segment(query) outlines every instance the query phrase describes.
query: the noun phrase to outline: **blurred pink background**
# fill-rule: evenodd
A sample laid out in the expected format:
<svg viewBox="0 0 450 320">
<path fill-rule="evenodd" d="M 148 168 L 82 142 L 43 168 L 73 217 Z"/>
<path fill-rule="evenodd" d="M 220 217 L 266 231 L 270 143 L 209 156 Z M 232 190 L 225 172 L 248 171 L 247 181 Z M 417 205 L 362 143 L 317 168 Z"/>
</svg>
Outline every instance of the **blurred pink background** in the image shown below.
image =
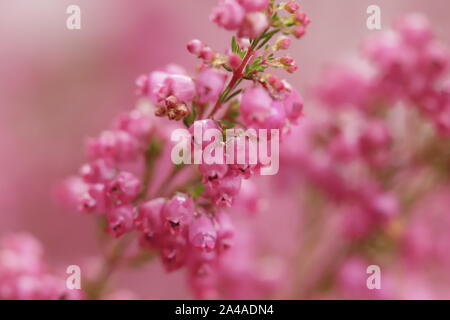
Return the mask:
<svg viewBox="0 0 450 320">
<path fill-rule="evenodd" d="M 172 62 L 182 65 L 192 71 L 197 62 L 185 49 L 185 45 L 191 38 L 198 38 L 218 49 L 225 49 L 231 35 L 208 22 L 208 16 L 216 1 L 208 0 L 138 0 L 132 1 L 108 0 L 85 1 L 47 0 L 34 1 L 20 0 L 8 0 L 0 2 L 0 89 L 0 169 L 0 236 L 10 231 L 30 231 L 42 241 L 51 262 L 64 267 L 70 264 L 83 264 L 85 257 L 99 255 L 95 226 L 91 217 L 67 212 L 52 201 L 51 192 L 56 182 L 78 169 L 84 158 L 83 145 L 87 136 L 96 134 L 110 123 L 119 110 L 129 109 L 135 104 L 134 83 L 137 76 Z M 361 41 L 370 32 L 366 27 L 366 7 L 372 3 L 381 6 L 383 28 L 388 28 L 394 18 L 406 13 L 418 11 L 426 14 L 432 22 L 438 37 L 450 45 L 449 16 L 450 4 L 447 0 L 410 0 L 384 1 L 350 0 L 343 1 L 321 0 L 302 0 L 303 7 L 313 21 L 306 37 L 293 45 L 291 52 L 298 62 L 300 69 L 295 75 L 287 77 L 306 97 L 306 114 L 313 105 L 308 102 L 308 89 L 327 62 L 340 61 L 356 52 Z M 181 273 L 166 275 L 158 261 L 137 271 L 129 271 L 121 275 L 120 287 L 133 289 L 141 298 L 189 298 Z M 280 200 L 258 217 L 258 227 L 264 234 L 278 229 L 284 231 L 267 241 L 271 249 L 286 255 L 291 254 L 297 230 L 295 212 L 279 209 L 292 206 Z M 66 30 L 66 9 L 71 3 L 81 6 L 81 30 Z M 280 212 L 287 212 L 280 220 Z M 270 208 L 277 208 L 275 213 Z"/>
</svg>

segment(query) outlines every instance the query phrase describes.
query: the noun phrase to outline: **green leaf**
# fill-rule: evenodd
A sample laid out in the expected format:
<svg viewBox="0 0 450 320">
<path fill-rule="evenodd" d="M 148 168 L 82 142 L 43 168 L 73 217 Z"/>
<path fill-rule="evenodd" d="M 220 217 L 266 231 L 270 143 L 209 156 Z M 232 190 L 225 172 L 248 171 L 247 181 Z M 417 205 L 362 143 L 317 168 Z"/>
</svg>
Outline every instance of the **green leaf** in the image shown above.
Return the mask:
<svg viewBox="0 0 450 320">
<path fill-rule="evenodd" d="M 240 53 L 240 49 L 237 43 L 236 38 L 234 35 L 232 38 L 232 42 L 231 44 L 232 48 L 232 52 L 236 53 Z"/>
<path fill-rule="evenodd" d="M 205 186 L 201 183 L 198 183 L 193 189 L 191 195 L 194 199 L 199 197 L 204 191 L 205 190 Z"/>
<path fill-rule="evenodd" d="M 236 96 L 242 92 L 242 89 L 238 89 L 240 90 L 237 90 L 233 93 L 227 97 L 225 98 L 224 102 L 228 102 L 229 101 Z"/>
<path fill-rule="evenodd" d="M 220 121 L 220 124 L 221 126 L 224 130 L 233 128 L 236 124 L 235 121 L 224 119 Z"/>
</svg>

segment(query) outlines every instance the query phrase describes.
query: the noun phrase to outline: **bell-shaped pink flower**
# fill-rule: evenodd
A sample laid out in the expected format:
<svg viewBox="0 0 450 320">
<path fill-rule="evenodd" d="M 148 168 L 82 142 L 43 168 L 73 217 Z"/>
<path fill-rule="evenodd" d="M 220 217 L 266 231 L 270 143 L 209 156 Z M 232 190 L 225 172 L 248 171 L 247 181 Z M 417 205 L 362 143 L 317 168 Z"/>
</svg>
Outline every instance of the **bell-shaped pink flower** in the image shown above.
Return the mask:
<svg viewBox="0 0 450 320">
<path fill-rule="evenodd" d="M 286 117 L 293 123 L 296 124 L 301 116 L 303 116 L 304 103 L 303 99 L 295 89 L 291 88 L 290 90 L 290 94 L 283 100 L 285 112 Z"/>
<path fill-rule="evenodd" d="M 134 229 L 134 219 L 135 211 L 133 207 L 129 205 L 117 207 L 107 212 L 107 219 L 108 223 L 107 232 L 111 233 L 116 238 Z"/>
<path fill-rule="evenodd" d="M 219 124 L 215 120 L 209 119 L 204 119 L 202 120 L 198 120 L 193 123 L 189 128 L 189 133 L 192 135 L 193 139 L 193 143 L 197 145 L 198 146 L 202 146 L 202 150 L 211 143 L 212 143 L 214 139 L 211 139 L 211 141 L 203 141 L 203 136 L 207 130 L 211 129 L 215 129 L 220 130 L 220 128 Z M 197 130 L 200 133 L 201 130 L 201 134 L 196 134 Z"/>
<path fill-rule="evenodd" d="M 216 240 L 217 234 L 212 222 L 208 217 L 203 215 L 194 219 L 189 226 L 189 240 L 192 245 L 197 248 L 207 251 L 212 251 L 215 247 Z"/>
<path fill-rule="evenodd" d="M 207 188 L 209 194 L 212 195 L 214 200 L 215 200 L 216 204 L 222 207 L 226 206 L 230 206 L 233 202 L 233 198 L 237 195 L 241 187 L 242 177 L 231 172 L 221 179 L 215 180 L 214 183 L 208 185 Z"/>
<path fill-rule="evenodd" d="M 197 91 L 199 98 L 200 103 L 216 102 L 219 96 L 223 91 L 226 78 L 226 75 L 220 72 L 215 69 L 207 68 L 201 71 L 197 79 Z"/>
<path fill-rule="evenodd" d="M 262 120 L 271 113 L 272 99 L 267 91 L 260 87 L 252 87 L 254 88 L 247 89 L 244 93 L 241 100 L 240 110 L 245 122 L 250 125 L 255 121 L 260 121 Z"/>
<path fill-rule="evenodd" d="M 136 138 L 144 141 L 142 142 L 147 142 L 150 133 L 154 126 L 154 120 L 152 116 L 148 110 L 135 109 L 130 112 L 122 114 L 116 119 L 115 126 L 116 129 L 125 131 Z"/>
<path fill-rule="evenodd" d="M 194 204 L 192 199 L 186 195 L 182 193 L 178 193 L 171 199 L 166 202 L 163 208 L 162 213 L 163 222 L 165 228 L 173 233 L 177 233 L 181 230 L 188 226 L 192 219 L 194 215 Z"/>
<path fill-rule="evenodd" d="M 218 6 L 213 9 L 210 19 L 221 27 L 222 27 L 228 30 L 235 30 L 240 27 L 245 15 L 245 11 L 239 3 L 235 0 L 221 0 Z"/>
<path fill-rule="evenodd" d="M 153 248 L 159 243 L 158 238 L 162 236 L 163 229 L 162 210 L 166 200 L 163 198 L 155 198 L 140 205 L 138 209 L 138 213 L 135 219 L 135 227 L 141 231 L 141 235 L 140 242 L 141 246 Z"/>
<path fill-rule="evenodd" d="M 253 38 L 257 38 L 267 28 L 269 24 L 266 14 L 259 12 L 253 12 L 246 15 L 240 28 L 238 34 L 239 37 Z"/>
<path fill-rule="evenodd" d="M 226 164 L 207 164 L 203 163 L 199 165 L 199 170 L 203 177 L 205 182 L 209 182 L 214 180 L 223 178 L 226 174 L 228 170 L 228 165 Z"/>
<path fill-rule="evenodd" d="M 102 158 L 93 161 L 90 163 L 83 165 L 80 170 L 80 174 L 85 182 L 90 183 L 104 182 L 109 180 L 113 178 L 116 172 L 116 171 L 111 160 L 107 158 Z"/>
<path fill-rule="evenodd" d="M 109 200 L 114 205 L 126 203 L 130 202 L 136 198 L 140 191 L 141 185 L 140 180 L 134 174 L 124 171 L 119 173 L 116 177 L 107 183 L 106 194 Z"/>
<path fill-rule="evenodd" d="M 149 96 L 151 101 L 155 104 L 159 103 L 166 98 L 170 96 L 175 96 L 180 100 L 184 102 L 192 100 L 195 94 L 195 86 L 193 80 L 189 77 L 185 75 L 179 74 L 170 74 L 166 72 L 157 71 L 150 73 L 149 80 Z"/>
<path fill-rule="evenodd" d="M 131 161 L 136 159 L 139 149 L 139 145 L 136 139 L 128 133 L 122 130 L 116 130 L 112 131 L 103 131 L 98 138 L 87 140 L 87 152 L 90 159 L 109 158 L 121 162 Z"/>
</svg>

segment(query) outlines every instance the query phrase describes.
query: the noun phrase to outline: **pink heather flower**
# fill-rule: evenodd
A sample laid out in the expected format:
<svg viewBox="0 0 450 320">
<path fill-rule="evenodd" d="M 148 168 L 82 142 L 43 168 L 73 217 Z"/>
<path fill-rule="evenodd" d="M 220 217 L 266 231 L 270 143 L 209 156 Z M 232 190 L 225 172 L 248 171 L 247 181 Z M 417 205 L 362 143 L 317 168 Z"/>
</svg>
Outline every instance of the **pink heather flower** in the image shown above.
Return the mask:
<svg viewBox="0 0 450 320">
<path fill-rule="evenodd" d="M 215 54 L 213 50 L 209 47 L 206 46 L 201 49 L 199 54 L 199 58 L 203 59 L 206 62 L 211 62 L 214 60 Z"/>
<path fill-rule="evenodd" d="M 164 72 L 159 71 L 155 71 L 150 74 L 149 79 L 149 96 L 151 101 L 155 104 L 157 104 L 166 98 L 170 96 L 174 96 L 183 101 L 191 101 L 195 94 L 195 86 L 193 80 L 189 77 L 185 75 L 179 74 L 171 74 Z"/>
<path fill-rule="evenodd" d="M 228 170 L 228 165 L 226 164 L 207 164 L 203 163 L 199 165 L 199 170 L 202 175 L 204 178 L 204 182 L 207 183 L 214 180 L 223 178 L 226 174 Z"/>
<path fill-rule="evenodd" d="M 286 124 L 286 120 L 285 105 L 283 101 L 278 101 L 274 100 L 272 103 L 270 114 L 269 114 L 265 117 L 263 121 L 259 122 L 256 126 L 261 129 L 279 129 L 279 130 L 283 129 Z M 269 135 L 268 138 L 270 137 Z"/>
<path fill-rule="evenodd" d="M 214 8 L 210 19 L 221 27 L 222 27 L 228 30 L 235 30 L 239 28 L 243 20 L 245 12 L 241 5 L 235 0 L 221 0 L 218 6 Z"/>
<path fill-rule="evenodd" d="M 168 272 L 174 271 L 178 269 L 184 265 L 186 261 L 187 247 L 187 242 L 185 238 L 181 236 L 177 236 L 175 237 L 169 237 L 163 240 L 163 244 L 161 250 L 161 257 L 163 264 L 165 268 Z"/>
<path fill-rule="evenodd" d="M 239 38 L 238 41 L 239 46 L 243 49 L 248 49 L 250 46 L 250 40 L 247 38 Z"/>
<path fill-rule="evenodd" d="M 168 76 L 164 83 L 161 92 L 165 98 L 172 95 L 176 97 L 180 100 L 185 102 L 186 101 L 191 101 L 195 94 L 195 86 L 193 81 L 190 77 L 183 75 L 179 75 L 173 74 Z"/>
<path fill-rule="evenodd" d="M 241 186 L 242 179 L 240 176 L 230 173 L 221 179 L 215 180 L 213 184 L 209 184 L 207 187 L 208 192 L 212 195 L 215 200 L 216 204 L 222 207 L 226 206 L 230 207 L 233 202 L 234 197 L 238 194 Z"/>
<path fill-rule="evenodd" d="M 311 21 L 308 16 L 305 12 L 298 11 L 296 12 L 295 13 L 295 18 L 297 22 L 303 26 L 306 26 L 310 24 L 311 22 Z"/>
<path fill-rule="evenodd" d="M 107 158 L 103 158 L 92 161 L 94 162 L 83 165 L 80 170 L 80 174 L 85 182 L 90 183 L 104 182 L 113 178 L 116 172 L 111 160 Z"/>
<path fill-rule="evenodd" d="M 290 94 L 283 101 L 286 116 L 292 123 L 296 124 L 298 120 L 303 114 L 304 105 L 304 101 L 303 99 L 295 89 L 291 88 L 290 90 Z"/>
<path fill-rule="evenodd" d="M 82 198 L 79 204 L 79 210 L 84 212 L 93 213 L 104 213 L 108 206 L 108 202 L 106 196 L 105 189 L 105 185 L 101 183 L 90 184 L 88 191 Z"/>
<path fill-rule="evenodd" d="M 286 71 L 287 71 L 290 73 L 291 73 L 295 72 L 298 68 L 298 67 L 294 59 L 288 56 L 284 56 L 279 59 L 280 63 L 282 64 Z"/>
<path fill-rule="evenodd" d="M 150 116 L 150 110 L 145 110 L 142 108 L 140 109 L 135 109 L 130 112 L 122 114 L 116 119 L 115 125 L 115 129 L 121 130 L 126 132 L 138 139 L 146 143 L 149 137 L 150 133 L 153 128 L 153 119 L 151 114 Z"/>
<path fill-rule="evenodd" d="M 223 90 L 226 78 L 226 74 L 220 72 L 215 69 L 209 68 L 202 70 L 197 79 L 197 90 L 199 97 L 200 103 L 215 102 Z"/>
<path fill-rule="evenodd" d="M 302 25 L 295 27 L 293 34 L 297 39 L 300 38 L 305 35 L 306 31 L 306 28 Z"/>
<path fill-rule="evenodd" d="M 292 14 L 296 12 L 300 7 L 299 5 L 296 1 L 290 0 L 284 4 L 284 9 L 288 12 Z"/>
<path fill-rule="evenodd" d="M 118 205 L 130 202 L 136 198 L 139 193 L 141 188 L 141 184 L 139 179 L 134 174 L 124 171 L 119 173 L 116 177 L 107 183 L 106 190 L 106 194 L 108 198 L 114 205 Z"/>
<path fill-rule="evenodd" d="M 192 199 L 186 195 L 181 193 L 178 193 L 171 199 L 166 202 L 163 208 L 162 213 L 163 222 L 165 228 L 173 233 L 177 233 L 181 230 L 188 226 L 193 218 L 194 214 L 194 204 Z"/>
<path fill-rule="evenodd" d="M 189 41 L 187 45 L 187 49 L 190 53 L 198 56 L 200 53 L 200 52 L 204 46 L 202 42 L 201 41 L 197 39 L 192 39 L 194 40 Z"/>
<path fill-rule="evenodd" d="M 220 130 L 220 126 L 219 125 L 215 120 L 211 119 L 204 119 L 202 120 L 198 120 L 193 123 L 189 129 L 189 133 L 192 135 L 193 139 L 193 143 L 197 145 L 202 146 L 202 150 L 212 142 L 213 141 L 203 141 L 203 134 L 209 129 L 215 129 Z M 201 128 L 202 134 L 202 136 L 196 136 L 195 133 L 196 127 Z"/>
<path fill-rule="evenodd" d="M 275 44 L 275 46 L 277 49 L 278 50 L 286 50 L 290 47 L 291 43 L 291 38 L 290 38 L 286 36 L 280 36 L 277 40 Z"/>
<path fill-rule="evenodd" d="M 107 232 L 112 234 L 116 238 L 134 229 L 134 225 L 135 211 L 133 207 L 129 205 L 125 205 L 123 206 L 117 207 L 107 212 L 107 219 L 108 223 Z"/>
<path fill-rule="evenodd" d="M 263 10 L 267 8 L 269 4 L 269 0 L 238 0 L 238 1 L 244 9 L 248 12 L 258 11 Z"/>
<path fill-rule="evenodd" d="M 138 209 L 138 214 L 135 220 L 135 227 L 141 231 L 141 245 L 147 247 L 153 248 L 157 245 L 159 241 L 163 231 L 162 210 L 164 205 L 166 201 L 164 198 L 156 198 L 142 204 Z"/>
<path fill-rule="evenodd" d="M 272 99 L 265 89 L 258 87 L 252 87 L 254 88 L 247 89 L 242 96 L 240 108 L 244 121 L 248 124 L 250 124 L 256 120 L 262 120 L 271 113 Z"/>
<path fill-rule="evenodd" d="M 410 45 L 422 47 L 431 41 L 433 37 L 433 35 L 429 21 L 423 15 L 419 14 L 412 14 L 405 16 L 401 19 L 395 24 L 395 28 L 406 43 L 410 44 Z"/>
<path fill-rule="evenodd" d="M 225 250 L 229 248 L 232 244 L 233 239 L 235 234 L 235 229 L 230 218 L 229 214 L 222 211 L 215 214 L 217 234 L 217 246 L 219 250 Z"/>
<path fill-rule="evenodd" d="M 198 217 L 193 220 L 189 226 L 189 240 L 192 245 L 196 248 L 208 251 L 212 251 L 215 247 L 216 240 L 217 234 L 212 222 L 208 217 L 203 215 Z"/>
<path fill-rule="evenodd" d="M 247 14 L 244 19 L 242 25 L 239 30 L 238 35 L 239 37 L 254 38 L 258 37 L 268 26 L 268 20 L 266 14 L 259 12 L 253 12 Z"/>
<path fill-rule="evenodd" d="M 240 56 L 239 55 L 235 53 L 231 53 L 228 58 L 228 63 L 229 65 L 233 70 L 237 70 L 240 66 L 242 64 L 242 60 Z"/>
<path fill-rule="evenodd" d="M 139 145 L 136 139 L 127 132 L 120 130 L 113 131 L 103 131 L 98 138 L 92 138 L 87 140 L 87 153 L 90 159 L 109 158 L 121 162 L 131 161 L 136 159 L 139 149 Z"/>
<path fill-rule="evenodd" d="M 83 179 L 77 176 L 73 176 L 66 179 L 57 185 L 55 189 L 55 196 L 57 201 L 69 208 L 73 209 L 78 210 L 80 203 L 87 192 L 89 185 L 84 182 Z"/>
</svg>

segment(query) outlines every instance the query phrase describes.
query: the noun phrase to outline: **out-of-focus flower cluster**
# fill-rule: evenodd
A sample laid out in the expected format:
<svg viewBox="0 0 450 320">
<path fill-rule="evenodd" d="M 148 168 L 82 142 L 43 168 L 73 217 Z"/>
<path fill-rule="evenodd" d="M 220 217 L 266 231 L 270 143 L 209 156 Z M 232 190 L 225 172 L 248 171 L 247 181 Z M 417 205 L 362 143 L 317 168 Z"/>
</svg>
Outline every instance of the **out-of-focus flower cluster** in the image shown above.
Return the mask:
<svg viewBox="0 0 450 320">
<path fill-rule="evenodd" d="M 35 238 L 28 234 L 22 233 L 17 233 L 6 235 L 1 239 L 0 246 L 0 300 L 7 300 L 15 299 L 26 300 L 44 300 L 67 299 L 78 299 L 82 298 L 82 294 L 81 290 L 75 289 L 73 290 L 67 289 L 65 276 L 59 276 L 49 271 L 43 256 L 43 250 L 40 243 Z"/>
<path fill-rule="evenodd" d="M 449 205 L 450 141 L 450 99 L 448 66 L 450 57 L 446 48 L 434 37 L 429 23 L 423 16 L 414 14 L 400 19 L 391 31 L 378 34 L 363 45 L 363 54 L 372 64 L 366 70 L 337 66 L 329 68 L 315 90 L 323 107 L 317 109 L 318 118 L 305 121 L 305 127 L 290 138 L 281 154 L 288 174 L 292 175 L 295 166 L 303 177 L 301 189 L 310 196 L 303 201 L 305 215 L 330 216 L 326 223 L 312 222 L 306 226 L 312 238 L 332 224 L 343 243 L 332 251 L 332 267 L 323 267 L 321 278 L 326 282 L 323 287 L 329 290 L 338 289 L 344 298 L 386 298 L 409 297 L 443 297 L 441 289 L 427 292 L 422 288 L 399 290 L 412 280 L 411 275 L 419 273 L 425 279 L 424 273 L 442 277 L 441 285 L 449 287 L 448 276 L 436 270 L 445 265 L 447 242 L 444 235 L 449 233 L 449 211 L 443 208 Z M 382 290 L 369 290 L 366 285 L 366 268 L 371 264 L 381 265 L 384 280 Z M 424 265 L 433 265 L 433 271 L 424 269 Z M 392 261 L 393 257 L 400 257 L 400 261 Z M 404 282 L 393 285 L 394 273 L 395 281 Z"/>
<path fill-rule="evenodd" d="M 275 272 L 260 269 L 255 244 L 250 231 L 234 226 L 228 210 L 234 205 L 248 211 L 257 211 L 257 196 L 249 179 L 264 166 L 259 163 L 251 163 L 250 158 L 239 164 L 202 164 L 198 166 L 172 165 L 169 155 L 172 144 L 169 137 L 173 129 L 183 127 L 194 133 L 196 125 L 204 131 L 212 128 L 222 131 L 229 128 L 277 129 L 284 135 L 302 117 L 303 99 L 290 84 L 267 71 L 278 67 L 292 73 L 298 68 L 293 58 L 286 55 L 278 56 L 279 51 L 288 49 L 291 42 L 290 34 L 300 39 L 310 21 L 295 1 L 279 4 L 264 0 L 220 1 L 210 19 L 227 30 L 237 30 L 226 53 L 221 55 L 199 40 L 192 40 L 187 45 L 187 50 L 202 61 L 194 78 L 178 65 L 170 65 L 165 68 L 139 77 L 136 82 L 141 101 L 135 109 L 118 117 L 113 127 L 87 142 L 88 163 L 83 165 L 78 176 L 69 178 L 58 191 L 59 198 L 83 212 L 98 214 L 106 223 L 106 231 L 117 238 L 136 231 L 141 249 L 157 252 L 168 272 L 187 266 L 188 282 L 198 298 L 230 297 L 243 298 L 268 296 L 275 285 Z M 194 135 L 189 147 L 204 150 L 214 141 L 199 140 Z M 245 135 L 237 134 L 224 143 L 238 145 L 238 141 L 248 139 Z M 164 180 L 157 187 L 154 182 L 166 172 Z M 249 144 L 244 141 L 245 155 L 249 154 Z M 279 33 L 283 34 L 271 43 L 272 38 Z M 250 85 L 240 87 L 246 81 Z"/>
</svg>

